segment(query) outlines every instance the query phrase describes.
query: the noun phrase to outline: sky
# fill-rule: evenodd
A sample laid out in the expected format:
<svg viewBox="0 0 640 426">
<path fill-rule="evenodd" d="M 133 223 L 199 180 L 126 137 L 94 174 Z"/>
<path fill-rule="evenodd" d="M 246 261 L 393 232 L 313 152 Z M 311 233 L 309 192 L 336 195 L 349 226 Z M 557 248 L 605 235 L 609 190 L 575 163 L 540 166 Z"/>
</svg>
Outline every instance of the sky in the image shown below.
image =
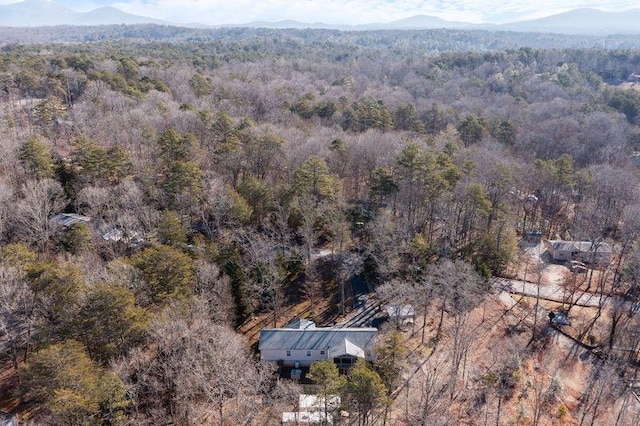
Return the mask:
<svg viewBox="0 0 640 426">
<path fill-rule="evenodd" d="M 212 25 L 227 24 L 240 24 L 258 21 L 272 22 L 290 19 L 308 23 L 317 22 L 332 24 L 357 24 L 389 22 L 418 15 L 429 15 L 449 20 L 476 23 L 502 23 L 543 17 L 577 8 L 590 7 L 608 11 L 622 11 L 634 8 L 640 8 L 640 0 L 437 0 L 53 0 L 57 3 L 78 11 L 87 11 L 100 6 L 111 5 L 130 13 L 164 20 L 174 23 L 199 23 Z M 0 4 L 14 3 L 19 0 L 0 0 Z"/>
</svg>

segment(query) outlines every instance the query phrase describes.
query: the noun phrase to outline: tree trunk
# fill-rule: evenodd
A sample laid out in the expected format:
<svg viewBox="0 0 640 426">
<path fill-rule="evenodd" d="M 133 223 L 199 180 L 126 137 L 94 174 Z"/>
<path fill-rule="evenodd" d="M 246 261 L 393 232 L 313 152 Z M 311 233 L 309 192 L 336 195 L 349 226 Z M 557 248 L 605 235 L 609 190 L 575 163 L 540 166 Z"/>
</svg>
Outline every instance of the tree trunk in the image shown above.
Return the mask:
<svg viewBox="0 0 640 426">
<path fill-rule="evenodd" d="M 436 338 L 437 340 L 438 338 L 439 340 L 442 329 L 443 324 L 444 316 L 446 306 L 443 302 L 441 309 L 440 317 L 437 329 Z"/>
<path fill-rule="evenodd" d="M 421 344 L 424 344 L 425 335 L 427 322 L 427 315 L 426 306 L 423 315 L 423 322 L 421 340 Z"/>
</svg>

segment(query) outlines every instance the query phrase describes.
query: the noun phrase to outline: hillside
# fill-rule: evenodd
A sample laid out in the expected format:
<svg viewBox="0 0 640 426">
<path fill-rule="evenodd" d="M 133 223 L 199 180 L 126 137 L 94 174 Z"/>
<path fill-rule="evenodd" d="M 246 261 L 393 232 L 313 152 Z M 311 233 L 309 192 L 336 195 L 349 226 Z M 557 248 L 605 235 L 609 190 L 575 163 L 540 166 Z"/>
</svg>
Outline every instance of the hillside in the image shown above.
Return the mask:
<svg viewBox="0 0 640 426">
<path fill-rule="evenodd" d="M 636 425 L 640 419 L 638 399 L 640 236 L 639 204 L 640 92 L 627 88 L 639 73 L 640 52 L 616 37 L 619 48 L 589 48 L 590 38 L 459 30 L 342 32 L 333 30 L 191 29 L 150 25 L 81 28 L 71 27 L 5 30 L 25 43 L 7 41 L 0 49 L 0 408 L 27 424 L 278 424 L 283 412 L 296 412 L 300 394 L 339 395 L 345 423 L 442 426 L 454 424 Z M 281 327 L 293 319 L 315 321 L 315 338 L 299 338 L 310 324 L 304 321 L 270 349 L 273 361 L 260 362 L 260 330 Z M 344 328 L 364 341 L 323 327 Z"/>
</svg>

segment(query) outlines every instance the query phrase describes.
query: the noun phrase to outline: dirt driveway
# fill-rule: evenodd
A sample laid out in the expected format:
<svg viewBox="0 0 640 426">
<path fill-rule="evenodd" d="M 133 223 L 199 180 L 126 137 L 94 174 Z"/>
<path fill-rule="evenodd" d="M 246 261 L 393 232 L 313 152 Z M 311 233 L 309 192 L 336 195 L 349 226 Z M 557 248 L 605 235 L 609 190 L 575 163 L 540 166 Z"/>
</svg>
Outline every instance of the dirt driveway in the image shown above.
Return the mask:
<svg viewBox="0 0 640 426">
<path fill-rule="evenodd" d="M 540 274 L 540 279 L 539 281 L 541 285 L 559 285 L 564 279 L 569 270 L 565 265 L 554 262 L 544 243 L 530 245 L 523 246 L 524 258 L 517 275 L 518 279 L 530 282 L 538 282 L 538 274 Z"/>
</svg>

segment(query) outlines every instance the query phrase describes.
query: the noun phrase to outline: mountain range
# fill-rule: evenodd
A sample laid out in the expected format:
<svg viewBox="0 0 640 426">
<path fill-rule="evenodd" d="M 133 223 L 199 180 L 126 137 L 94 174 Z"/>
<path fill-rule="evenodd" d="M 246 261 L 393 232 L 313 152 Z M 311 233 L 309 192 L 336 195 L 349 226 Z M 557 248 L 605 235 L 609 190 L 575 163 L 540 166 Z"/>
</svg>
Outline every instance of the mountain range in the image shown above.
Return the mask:
<svg viewBox="0 0 640 426">
<path fill-rule="evenodd" d="M 106 6 L 98 8 L 88 12 L 78 12 L 54 2 L 45 0 L 26 0 L 19 2 L 0 6 L 0 26 L 27 27 L 67 25 L 103 25 L 126 24 L 140 24 L 145 23 L 166 24 L 166 22 L 146 17 L 126 13 L 114 7 Z"/>
<path fill-rule="evenodd" d="M 319 22 L 309 23 L 290 20 L 274 22 L 255 22 L 239 25 L 221 25 L 221 27 L 299 28 L 316 28 L 357 31 L 370 30 L 437 29 L 443 28 L 454 29 L 473 29 L 507 31 L 600 35 L 609 34 L 640 34 L 640 9 L 633 9 L 621 12 L 607 12 L 590 8 L 582 8 L 538 19 L 501 24 L 475 24 L 445 20 L 434 16 L 420 15 L 387 23 L 374 23 L 359 25 L 338 25 Z M 0 6 L 0 26 L 19 27 L 28 27 L 66 25 L 106 25 L 129 24 L 157 24 L 205 27 L 201 24 L 186 25 L 172 23 L 142 16 L 130 14 L 109 6 L 100 7 L 88 12 L 79 12 L 54 2 L 46 0 L 25 0 L 20 2 Z"/>
</svg>

